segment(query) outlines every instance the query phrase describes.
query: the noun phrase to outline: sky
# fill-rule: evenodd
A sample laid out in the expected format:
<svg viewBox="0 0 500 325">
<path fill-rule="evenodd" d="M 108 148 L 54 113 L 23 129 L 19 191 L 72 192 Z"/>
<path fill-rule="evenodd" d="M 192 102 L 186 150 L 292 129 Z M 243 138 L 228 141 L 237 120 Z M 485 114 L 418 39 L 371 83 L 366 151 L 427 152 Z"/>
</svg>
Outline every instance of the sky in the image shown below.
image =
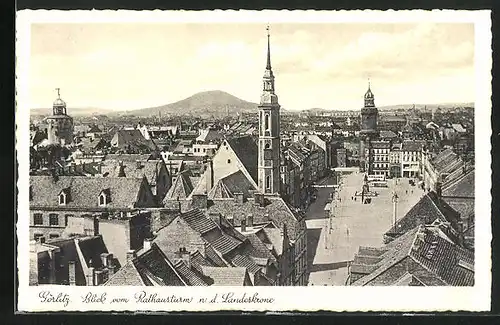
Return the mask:
<svg viewBox="0 0 500 325">
<path fill-rule="evenodd" d="M 262 79 L 266 62 L 266 25 L 254 23 L 240 24 L 117 23 L 32 24 L 31 32 L 30 81 L 30 103 L 32 108 L 50 107 L 57 95 L 55 88 L 61 88 L 61 95 L 69 107 L 110 109 L 119 111 L 164 105 L 183 99 L 201 91 L 222 90 L 247 101 L 258 102 L 262 88 Z M 404 104 L 426 104 L 474 102 L 474 25 L 450 23 L 397 24 L 324 24 L 270 24 L 271 42 L 271 58 L 277 96 L 282 107 L 292 110 L 319 108 L 340 110 L 357 109 L 363 106 L 363 96 L 366 91 L 369 77 L 377 106 Z"/>
</svg>

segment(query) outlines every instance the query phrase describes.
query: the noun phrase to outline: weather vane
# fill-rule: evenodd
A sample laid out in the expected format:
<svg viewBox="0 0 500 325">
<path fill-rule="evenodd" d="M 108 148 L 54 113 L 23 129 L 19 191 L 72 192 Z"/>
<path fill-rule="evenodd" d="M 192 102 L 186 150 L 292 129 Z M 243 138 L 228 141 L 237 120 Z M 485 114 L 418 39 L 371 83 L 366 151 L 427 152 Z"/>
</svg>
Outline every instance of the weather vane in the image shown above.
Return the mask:
<svg viewBox="0 0 500 325">
<path fill-rule="evenodd" d="M 60 88 L 56 88 L 58 96 L 59 99 L 60 97 Z"/>
</svg>

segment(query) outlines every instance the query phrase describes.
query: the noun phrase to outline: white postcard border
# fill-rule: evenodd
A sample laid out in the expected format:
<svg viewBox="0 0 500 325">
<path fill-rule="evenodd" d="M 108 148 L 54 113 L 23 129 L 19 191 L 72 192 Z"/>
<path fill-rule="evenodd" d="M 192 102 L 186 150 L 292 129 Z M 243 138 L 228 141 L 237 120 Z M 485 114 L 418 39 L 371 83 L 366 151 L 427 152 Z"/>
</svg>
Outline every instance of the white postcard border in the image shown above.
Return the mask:
<svg viewBox="0 0 500 325">
<path fill-rule="evenodd" d="M 491 158 L 490 151 L 491 121 L 491 23 L 489 11 L 422 11 L 301 11 L 200 11 L 196 12 L 178 11 L 84 11 L 24 10 L 17 13 L 16 69 L 17 73 L 16 144 L 19 167 L 18 190 L 18 220 L 17 224 L 19 292 L 17 308 L 21 311 L 205 311 L 228 310 L 279 311 L 433 311 L 486 311 L 490 309 L 491 280 Z M 29 270 L 29 217 L 28 193 L 29 183 L 29 86 L 30 25 L 34 23 L 131 22 L 161 23 L 198 22 L 204 23 L 239 22 L 269 23 L 300 22 L 306 23 L 393 22 L 426 22 L 467 22 L 475 24 L 475 76 L 476 94 L 475 109 L 476 201 L 475 286 L 462 288 L 454 287 L 292 287 L 136 287 L 106 287 L 28 286 Z M 172 296 L 193 298 L 192 303 L 137 303 L 133 296 L 142 291 L 162 299 Z M 219 297 L 230 292 L 234 293 L 233 298 L 252 297 L 257 294 L 260 299 L 269 298 L 273 302 L 251 303 L 247 302 L 209 303 L 216 293 Z M 82 303 L 82 299 L 89 291 L 100 297 L 106 293 L 106 303 Z M 56 297 L 60 293 L 60 301 L 43 303 L 39 293 L 50 291 Z M 130 302 L 110 303 L 112 298 L 128 298 Z M 206 302 L 199 302 L 199 298 L 207 298 Z M 66 303 L 64 296 L 69 297 Z"/>
</svg>

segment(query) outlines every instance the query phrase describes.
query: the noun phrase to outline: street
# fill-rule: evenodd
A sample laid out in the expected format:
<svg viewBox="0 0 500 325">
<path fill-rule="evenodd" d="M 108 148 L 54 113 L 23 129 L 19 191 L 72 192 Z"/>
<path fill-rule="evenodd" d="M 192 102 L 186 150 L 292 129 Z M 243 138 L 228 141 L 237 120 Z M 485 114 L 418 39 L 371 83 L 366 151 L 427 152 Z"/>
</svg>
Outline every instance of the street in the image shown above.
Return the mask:
<svg viewBox="0 0 500 325">
<path fill-rule="evenodd" d="M 408 179 L 400 179 L 396 185 L 395 179 L 388 180 L 389 188 L 372 188 L 371 191 L 377 192 L 378 196 L 374 197 L 371 204 L 361 204 L 359 196 L 355 202 L 353 198 L 355 192 L 361 190 L 364 175 L 358 172 L 342 177 L 340 188 L 333 203 L 333 208 L 329 218 L 323 209 L 333 188 L 318 188 L 317 200 L 311 204 L 307 211 L 308 245 L 308 258 L 310 274 L 309 279 L 309 285 L 344 285 L 347 277 L 347 262 L 351 261 L 360 246 L 368 246 L 379 247 L 383 245 L 383 234 L 393 225 L 393 212 L 392 194 L 395 189 L 399 197 L 397 213 L 397 220 L 405 215 L 409 210 L 423 196 L 423 191 L 415 186 L 409 185 Z"/>
</svg>

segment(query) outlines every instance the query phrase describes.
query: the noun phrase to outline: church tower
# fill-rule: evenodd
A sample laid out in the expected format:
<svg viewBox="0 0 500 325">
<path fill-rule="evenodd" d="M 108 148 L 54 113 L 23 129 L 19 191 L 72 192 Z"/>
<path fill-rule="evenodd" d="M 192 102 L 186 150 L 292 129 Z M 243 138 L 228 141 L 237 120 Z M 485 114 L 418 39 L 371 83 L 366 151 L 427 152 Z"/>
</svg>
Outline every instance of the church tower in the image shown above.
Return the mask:
<svg viewBox="0 0 500 325">
<path fill-rule="evenodd" d="M 49 116 L 45 119 L 47 126 L 48 142 L 51 144 L 67 145 L 73 143 L 73 118 L 67 115 L 66 103 L 61 99 L 60 94 L 60 89 L 56 87 L 58 97 L 53 104 L 53 115 Z"/>
<path fill-rule="evenodd" d="M 279 194 L 280 190 L 280 107 L 276 93 L 275 95 L 274 76 L 271 66 L 269 25 L 267 28 L 267 63 L 263 78 L 263 90 L 260 101 L 259 110 L 258 170 L 258 184 L 260 192 L 264 194 Z"/>
<path fill-rule="evenodd" d="M 377 108 L 375 107 L 374 96 L 371 90 L 370 81 L 368 81 L 368 89 L 364 96 L 364 106 L 361 110 L 360 137 L 360 148 L 359 152 L 360 160 L 360 171 L 370 174 L 372 173 L 373 161 L 373 154 L 371 146 L 371 142 L 377 138 L 378 138 L 378 130 L 377 128 L 378 112 Z"/>
</svg>

